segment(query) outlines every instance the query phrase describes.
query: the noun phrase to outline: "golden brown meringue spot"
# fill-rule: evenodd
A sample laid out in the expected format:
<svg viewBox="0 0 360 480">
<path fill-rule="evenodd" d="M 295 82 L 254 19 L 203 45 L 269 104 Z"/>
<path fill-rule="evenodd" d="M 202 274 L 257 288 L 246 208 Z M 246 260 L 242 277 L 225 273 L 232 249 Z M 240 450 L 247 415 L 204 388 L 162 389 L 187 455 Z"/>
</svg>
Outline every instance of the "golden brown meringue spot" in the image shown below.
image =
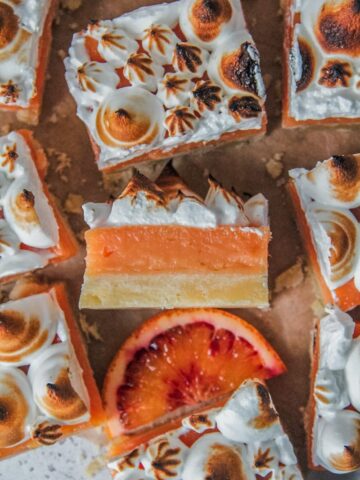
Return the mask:
<svg viewBox="0 0 360 480">
<path fill-rule="evenodd" d="M 360 469 L 360 421 L 355 419 L 356 427 L 356 437 L 355 442 L 351 445 L 344 445 L 344 450 L 342 455 L 334 455 L 329 458 L 330 462 L 334 469 L 338 470 L 340 472 L 352 472 Z"/>
<path fill-rule="evenodd" d="M 151 25 L 149 28 L 145 29 L 144 34 L 143 40 L 147 40 L 149 50 L 157 49 L 162 55 L 165 55 L 165 50 L 166 44 L 171 44 L 171 40 L 169 37 L 169 29 L 163 26 L 159 25 Z"/>
<path fill-rule="evenodd" d="M 26 321 L 21 313 L 16 311 L 0 311 L 0 361 L 5 362 L 19 362 L 21 359 L 23 354 L 15 354 L 20 350 L 26 349 L 26 355 L 27 355 L 39 349 L 45 342 L 48 336 L 48 332 L 40 332 L 40 322 L 38 318 L 32 318 Z"/>
<path fill-rule="evenodd" d="M 315 33 L 318 40 L 324 50 L 328 53 L 346 54 L 352 57 L 356 57 L 360 55 L 360 5 L 359 0 L 344 0 L 335 2 L 328 0 L 324 4 L 321 10 L 315 26 Z"/>
<path fill-rule="evenodd" d="M 233 13 L 231 5 L 228 0 L 195 0 L 192 6 L 190 14 L 190 20 L 194 30 L 198 38 L 205 42 L 209 42 L 216 39 L 220 32 L 222 25 L 228 22 L 231 18 Z"/>
<path fill-rule="evenodd" d="M 256 385 L 260 413 L 257 417 L 252 420 L 251 425 L 256 429 L 262 429 L 267 428 L 277 422 L 278 422 L 278 414 L 271 404 L 271 400 L 270 395 L 266 387 L 260 383 Z"/>
<path fill-rule="evenodd" d="M 201 80 L 196 82 L 195 86 L 192 92 L 196 105 L 198 109 L 201 113 L 207 110 L 213 111 L 216 107 L 221 101 L 221 88 L 210 80 Z"/>
<path fill-rule="evenodd" d="M 154 71 L 151 67 L 153 63 L 151 58 L 147 54 L 141 53 L 135 53 L 130 55 L 127 61 L 127 65 L 130 69 L 134 70 L 141 81 L 145 83 L 145 74 L 150 75 L 155 75 Z"/>
<path fill-rule="evenodd" d="M 180 452 L 180 448 L 171 446 L 168 440 L 164 438 L 151 448 L 157 448 L 151 464 L 153 474 L 157 480 L 166 480 L 177 475 L 177 472 L 181 461 L 179 457 Z"/>
<path fill-rule="evenodd" d="M 167 116 L 165 120 L 165 124 L 170 136 L 182 135 L 189 131 L 194 130 L 195 125 L 198 119 L 191 109 L 188 107 L 176 107 L 168 111 Z"/>
<path fill-rule="evenodd" d="M 228 446 L 221 444 L 214 444 L 211 448 L 211 453 L 208 459 L 205 467 L 206 479 L 213 480 L 221 480 L 225 479 L 230 480 L 246 480 L 248 477 L 243 465 L 240 454 L 236 450 L 234 447 Z"/>
<path fill-rule="evenodd" d="M 330 177 L 330 181 L 337 198 L 343 201 L 351 201 L 356 198 L 360 189 L 360 155 L 347 155 L 345 156 L 333 156 L 330 163 L 330 169 L 331 173 Z"/>
<path fill-rule="evenodd" d="M 200 48 L 188 42 L 181 42 L 176 45 L 174 53 L 174 58 L 176 62 L 179 71 L 184 72 L 190 72 L 196 74 L 203 61 Z"/>
<path fill-rule="evenodd" d="M 162 204 L 164 203 L 164 195 L 162 189 L 160 188 L 153 182 L 136 170 L 133 176 L 123 191 L 118 197 L 118 199 L 129 197 L 134 199 L 140 191 L 145 193 L 147 198 Z"/>
<path fill-rule="evenodd" d="M 51 415 L 63 421 L 67 421 L 75 419 L 84 415 L 88 411 L 84 403 L 73 388 L 70 381 L 68 368 L 63 368 L 60 372 L 54 383 L 47 383 L 47 394 L 45 398 L 42 398 L 42 403 L 46 410 Z"/>
<path fill-rule="evenodd" d="M 223 82 L 232 89 L 240 89 L 257 95 L 256 70 L 258 67 L 257 63 L 251 56 L 248 49 L 252 45 L 248 42 L 245 42 L 236 50 L 224 55 L 221 60 L 219 72 Z"/>
<path fill-rule="evenodd" d="M 258 100 L 252 96 L 235 96 L 237 95 L 231 97 L 228 103 L 229 112 L 237 122 L 241 121 L 242 117 L 244 119 L 253 118 L 257 117 L 262 111 L 261 107 Z"/>
<path fill-rule="evenodd" d="M 7 375 L 3 380 L 3 384 L 11 393 L 7 395 L 0 395 L 0 428 L 1 432 L 0 439 L 0 448 L 5 448 L 16 444 L 20 442 L 24 439 L 26 434 L 25 429 L 25 423 L 28 412 L 28 407 L 27 402 L 20 388 L 16 384 L 10 375 Z"/>
<path fill-rule="evenodd" d="M 340 87 L 348 87 L 350 84 L 350 80 L 352 76 L 352 67 L 348 62 L 344 62 L 339 60 L 329 60 L 323 68 L 322 66 L 319 82 L 322 85 L 329 88 Z"/>
<path fill-rule="evenodd" d="M 312 81 L 314 77 L 315 67 L 315 57 L 311 48 L 309 44 L 305 39 L 300 37 L 298 40 L 299 50 L 300 51 L 302 70 L 300 79 L 296 83 L 296 91 L 300 92 L 304 90 L 309 86 Z"/>
<path fill-rule="evenodd" d="M 11 206 L 13 214 L 19 223 L 34 224 L 39 224 L 39 219 L 35 209 L 35 198 L 32 192 L 25 189 L 17 195 L 15 201 L 15 205 Z"/>
<path fill-rule="evenodd" d="M 9 173 L 12 173 L 15 167 L 15 163 L 19 155 L 18 156 L 17 150 L 17 146 L 18 145 L 14 144 L 11 146 L 6 146 L 5 151 L 1 156 L 0 154 L 0 157 L 4 160 L 1 162 L 1 166 L 4 167 L 8 166 Z"/>
<path fill-rule="evenodd" d="M 19 19 L 12 9 L 10 5 L 0 2 L 0 49 L 3 49 L 13 41 L 18 31 L 19 27 Z"/>
</svg>

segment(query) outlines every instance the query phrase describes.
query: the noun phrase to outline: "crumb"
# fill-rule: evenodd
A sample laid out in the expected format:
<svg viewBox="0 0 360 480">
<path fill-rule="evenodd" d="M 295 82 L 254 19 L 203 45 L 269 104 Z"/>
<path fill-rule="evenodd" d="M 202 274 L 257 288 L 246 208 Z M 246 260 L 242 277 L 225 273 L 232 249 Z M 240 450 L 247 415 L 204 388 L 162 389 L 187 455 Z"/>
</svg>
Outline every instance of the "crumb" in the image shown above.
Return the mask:
<svg viewBox="0 0 360 480">
<path fill-rule="evenodd" d="M 71 11 L 74 11 L 80 8 L 82 4 L 83 0 L 61 0 L 61 8 L 64 9 Z"/>
<path fill-rule="evenodd" d="M 85 314 L 81 313 L 79 315 L 79 321 L 81 329 L 85 336 L 87 342 L 94 340 L 102 342 L 104 341 L 101 335 L 98 330 L 96 323 L 94 323 L 90 324 L 87 319 Z"/>
<path fill-rule="evenodd" d="M 64 60 L 67 55 L 68 54 L 64 51 L 66 50 L 61 49 L 60 48 L 57 52 L 58 57 L 63 60 Z"/>
<path fill-rule="evenodd" d="M 50 115 L 50 117 L 46 120 L 50 123 L 54 124 L 58 123 L 58 116 L 55 112 Z"/>
<path fill-rule="evenodd" d="M 268 90 L 272 82 L 273 76 L 271 74 L 267 73 L 266 72 L 263 76 L 263 78 L 266 90 Z"/>
<path fill-rule="evenodd" d="M 64 205 L 64 209 L 67 213 L 74 214 L 82 214 L 82 205 L 84 204 L 84 200 L 82 196 L 82 195 L 71 193 L 69 193 L 65 201 Z"/>
<path fill-rule="evenodd" d="M 281 291 L 297 287 L 304 281 L 305 276 L 303 266 L 303 262 L 301 258 L 298 258 L 295 264 L 288 269 L 283 272 L 279 275 L 277 277 L 275 281 L 275 285 L 274 292 L 277 293 L 281 292 Z"/>
<path fill-rule="evenodd" d="M 10 133 L 11 129 L 11 125 L 9 124 L 2 124 L 0 128 L 0 133 L 3 135 L 8 135 L 6 134 Z"/>
<path fill-rule="evenodd" d="M 265 167 L 267 171 L 267 172 L 273 179 L 277 179 L 282 175 L 284 168 L 284 166 L 282 160 L 284 156 L 284 153 L 275 153 L 275 155 L 267 161 Z"/>
<path fill-rule="evenodd" d="M 69 26 L 70 30 L 75 31 L 77 31 L 79 28 L 79 24 L 75 22 L 73 22 L 69 24 Z"/>
<path fill-rule="evenodd" d="M 50 147 L 46 149 L 46 152 L 49 157 L 55 158 L 57 164 L 55 168 L 55 173 L 59 174 L 60 178 L 64 175 L 65 170 L 69 169 L 71 166 L 72 161 L 68 154 L 64 152 L 62 152 Z"/>
</svg>

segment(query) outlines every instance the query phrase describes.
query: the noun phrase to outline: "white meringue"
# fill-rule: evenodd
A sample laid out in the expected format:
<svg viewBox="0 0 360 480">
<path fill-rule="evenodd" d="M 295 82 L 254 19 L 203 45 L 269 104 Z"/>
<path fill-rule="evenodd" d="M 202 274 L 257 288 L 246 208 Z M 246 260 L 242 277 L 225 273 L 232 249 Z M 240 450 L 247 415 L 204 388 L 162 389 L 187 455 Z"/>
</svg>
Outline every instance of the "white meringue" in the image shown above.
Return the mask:
<svg viewBox="0 0 360 480">
<path fill-rule="evenodd" d="M 157 95 L 164 105 L 168 108 L 172 108 L 178 106 L 185 106 L 189 104 L 190 96 L 191 85 L 191 81 L 187 75 L 176 73 L 166 73 L 162 80 L 159 82 L 158 87 Z"/>
<path fill-rule="evenodd" d="M 350 403 L 349 396 L 346 387 L 344 372 L 341 370 L 331 370 L 326 368 L 317 370 L 314 387 L 314 395 L 317 407 L 318 414 L 325 416 L 328 415 L 332 415 L 335 411 L 345 409 Z"/>
<path fill-rule="evenodd" d="M 151 26 L 145 29 L 141 39 L 143 48 L 154 60 L 160 64 L 171 64 L 173 52 L 176 44 L 179 40 L 178 38 L 170 27 L 164 24 L 152 24 Z"/>
<path fill-rule="evenodd" d="M 158 80 L 163 77 L 164 70 L 162 66 L 154 63 L 150 56 L 144 53 L 133 53 L 128 58 L 124 67 L 124 75 L 130 82 L 133 85 L 142 87 L 152 92 L 155 92 L 157 88 Z"/>
<path fill-rule="evenodd" d="M 360 368 L 359 370 L 360 362 L 360 339 L 353 340 L 353 342 L 347 361 L 345 368 L 345 372 L 346 382 L 347 388 L 352 406 L 360 413 Z"/>
<path fill-rule="evenodd" d="M 249 221 L 251 226 L 260 227 L 265 226 L 269 226 L 269 207 L 268 200 L 260 193 L 255 195 L 249 199 L 244 203 L 244 210 L 245 214 Z"/>
</svg>

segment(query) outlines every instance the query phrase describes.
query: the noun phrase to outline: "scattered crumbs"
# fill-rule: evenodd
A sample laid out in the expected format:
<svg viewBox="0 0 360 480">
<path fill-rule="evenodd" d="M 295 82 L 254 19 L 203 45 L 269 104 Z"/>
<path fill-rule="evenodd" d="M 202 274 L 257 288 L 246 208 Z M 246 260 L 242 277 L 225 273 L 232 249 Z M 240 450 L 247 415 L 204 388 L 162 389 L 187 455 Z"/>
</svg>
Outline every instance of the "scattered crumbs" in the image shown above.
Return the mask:
<svg viewBox="0 0 360 480">
<path fill-rule="evenodd" d="M 84 198 L 79 194 L 69 193 L 64 203 L 64 209 L 67 213 L 74 214 L 82 214 L 82 206 L 84 203 Z"/>
<path fill-rule="evenodd" d="M 265 167 L 267 171 L 267 172 L 271 177 L 271 178 L 275 179 L 279 178 L 282 174 L 284 169 L 284 166 L 282 161 L 284 156 L 284 153 L 275 153 L 275 155 L 267 161 Z"/>
<path fill-rule="evenodd" d="M 316 299 L 311 305 L 311 309 L 313 313 L 316 318 L 321 318 L 324 314 L 324 306 L 322 302 L 318 299 Z"/>
<path fill-rule="evenodd" d="M 263 78 L 266 90 L 268 90 L 272 82 L 273 76 L 271 74 L 267 73 L 266 72 L 263 76 Z"/>
<path fill-rule="evenodd" d="M 275 285 L 274 292 L 277 293 L 281 292 L 281 291 L 297 287 L 304 281 L 305 275 L 303 265 L 303 260 L 299 257 L 294 265 L 277 276 L 275 281 Z"/>
<path fill-rule="evenodd" d="M 72 11 L 74 11 L 81 7 L 83 0 L 61 0 L 61 8 L 64 9 Z"/>
<path fill-rule="evenodd" d="M 85 336 L 87 342 L 89 342 L 92 340 L 103 342 L 104 341 L 101 335 L 98 330 L 97 324 L 95 323 L 90 324 L 87 319 L 86 315 L 80 312 L 79 316 L 79 320 L 80 326 Z"/>
<path fill-rule="evenodd" d="M 60 177 L 63 181 L 65 170 L 68 170 L 71 166 L 72 161 L 68 154 L 64 152 L 59 151 L 56 149 L 51 147 L 46 149 L 46 152 L 48 156 L 55 159 L 56 161 L 55 173 L 59 174 Z"/>
<path fill-rule="evenodd" d="M 60 59 L 64 60 L 67 55 L 67 54 L 64 49 L 59 49 L 58 51 L 57 49 L 57 54 Z"/>
<path fill-rule="evenodd" d="M 10 133 L 11 129 L 11 125 L 9 124 L 2 124 L 0 128 L 0 131 L 2 135 L 8 135 L 6 134 Z"/>
<path fill-rule="evenodd" d="M 49 123 L 56 124 L 58 121 L 58 116 L 56 112 L 53 112 L 47 120 Z"/>
<path fill-rule="evenodd" d="M 93 477 L 97 474 L 102 470 L 104 469 L 107 463 L 105 455 L 96 458 L 91 461 L 86 468 L 85 473 L 87 477 Z"/>
<path fill-rule="evenodd" d="M 277 180 L 276 183 L 276 187 L 281 187 L 286 184 L 286 180 L 285 178 L 281 178 Z"/>
</svg>

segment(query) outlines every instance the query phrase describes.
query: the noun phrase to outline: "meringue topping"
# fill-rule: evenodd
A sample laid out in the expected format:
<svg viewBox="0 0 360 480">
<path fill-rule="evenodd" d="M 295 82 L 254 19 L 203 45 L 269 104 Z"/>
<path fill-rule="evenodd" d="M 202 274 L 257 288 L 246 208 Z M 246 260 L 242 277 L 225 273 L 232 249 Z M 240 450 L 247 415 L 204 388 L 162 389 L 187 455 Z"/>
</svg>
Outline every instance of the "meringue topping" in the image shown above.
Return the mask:
<svg viewBox="0 0 360 480">
<path fill-rule="evenodd" d="M 166 107 L 169 108 L 180 106 L 185 106 L 189 102 L 190 96 L 191 83 L 190 79 L 186 76 L 182 74 L 166 73 L 165 75 L 158 85 L 158 90 L 157 95 Z"/>
<path fill-rule="evenodd" d="M 314 79 L 315 71 L 315 58 L 310 45 L 304 38 L 299 37 L 298 44 L 299 54 L 301 58 L 301 71 L 299 77 L 296 82 L 296 91 L 300 92 L 306 89 Z"/>
<path fill-rule="evenodd" d="M 149 475 L 153 477 L 157 480 L 166 480 L 169 478 L 176 480 L 182 480 L 181 472 L 186 446 L 174 437 L 169 436 L 167 437 L 161 437 L 155 440 L 149 447 L 146 453 L 147 457 L 144 462 L 145 471 Z"/>
<path fill-rule="evenodd" d="M 194 102 L 199 112 L 202 113 L 206 110 L 210 110 L 213 111 L 220 104 L 221 100 L 221 88 L 209 80 L 199 80 L 195 85 L 192 91 Z"/>
<path fill-rule="evenodd" d="M 194 129 L 199 120 L 195 114 L 190 107 L 183 107 L 179 106 L 171 109 L 166 112 L 165 123 L 168 132 L 170 136 L 183 135 L 189 131 L 195 130 Z"/>
<path fill-rule="evenodd" d="M 260 115 L 262 111 L 261 107 L 258 100 L 252 96 L 239 96 L 235 95 L 230 98 L 228 105 L 229 110 L 234 119 L 238 122 L 243 119 L 250 118 L 254 118 Z"/>
<path fill-rule="evenodd" d="M 32 431 L 32 439 L 36 441 L 40 445 L 45 445 L 47 446 L 55 444 L 63 435 L 63 433 L 60 425 L 56 424 L 46 421 L 44 421 L 37 425 Z"/>
<path fill-rule="evenodd" d="M 170 64 L 172 59 L 173 52 L 176 44 L 179 40 L 173 31 L 166 25 L 153 24 L 145 30 L 142 39 L 142 46 L 154 59 L 156 61 L 162 64 Z"/>
<path fill-rule="evenodd" d="M 342 87 L 350 87 L 350 80 L 352 76 L 352 66 L 348 62 L 344 62 L 340 60 L 329 60 L 321 69 L 321 74 L 319 80 L 320 84 L 329 88 Z"/>
<path fill-rule="evenodd" d="M 109 62 L 115 67 L 123 67 L 129 54 L 136 52 L 138 48 L 138 43 L 129 37 L 125 31 L 115 25 L 110 21 L 104 21 L 98 23 L 92 30 L 96 39 L 98 37 L 98 51 L 103 58 Z"/>
<path fill-rule="evenodd" d="M 172 64 L 175 69 L 180 72 L 189 74 L 194 77 L 201 77 L 206 69 L 206 65 L 209 53 L 202 48 L 188 42 L 180 42 L 176 44 L 172 59 Z"/>
<path fill-rule="evenodd" d="M 162 77 L 164 72 L 163 67 L 154 63 L 149 55 L 142 53 L 134 53 L 129 56 L 124 68 L 124 76 L 129 80 L 132 85 L 137 85 L 147 89 L 152 92 L 156 91 L 158 79 Z"/>
<path fill-rule="evenodd" d="M 11 6 L 5 3 L 1 2 L 0 5 L 0 49 L 3 49 L 12 42 L 16 35 L 18 31 L 19 27 L 19 19 L 13 10 Z"/>
<path fill-rule="evenodd" d="M 77 77 L 80 87 L 83 91 L 87 91 L 94 94 L 100 92 L 107 87 L 110 89 L 115 88 L 119 82 L 119 77 L 115 72 L 109 65 L 102 63 L 92 61 L 84 63 L 79 69 L 78 68 Z"/>
</svg>

